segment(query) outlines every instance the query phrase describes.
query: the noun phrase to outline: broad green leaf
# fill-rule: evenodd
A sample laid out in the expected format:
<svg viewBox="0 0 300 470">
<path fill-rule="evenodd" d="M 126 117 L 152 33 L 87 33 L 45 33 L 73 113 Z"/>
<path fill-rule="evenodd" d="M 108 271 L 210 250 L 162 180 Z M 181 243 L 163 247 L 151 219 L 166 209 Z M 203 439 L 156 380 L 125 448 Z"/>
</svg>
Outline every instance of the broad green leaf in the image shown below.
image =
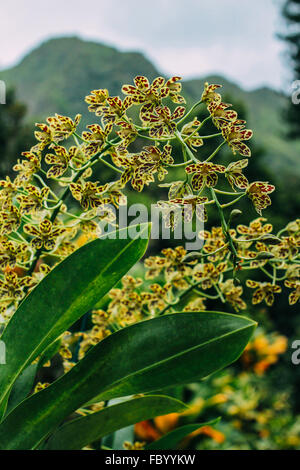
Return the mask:
<svg viewBox="0 0 300 470">
<path fill-rule="evenodd" d="M 147 246 L 148 240 L 139 233 L 135 239 L 125 238 L 127 234 L 127 228 L 116 232 L 116 239 L 98 239 L 83 246 L 59 264 L 56 268 L 51 271 L 22 303 L 13 316 L 0 338 L 6 345 L 6 365 L 0 366 L 0 403 L 6 396 L 15 380 L 25 367 L 29 364 L 66 330 L 101 299 L 129 270 L 143 255 Z M 144 235 L 149 233 L 149 224 L 141 224 L 140 231 Z"/>
<path fill-rule="evenodd" d="M 59 338 L 47 347 L 43 352 L 40 357 L 38 361 L 38 366 L 41 367 L 49 361 L 58 353 L 61 346 L 62 340 L 63 339 Z"/>
<path fill-rule="evenodd" d="M 33 386 L 35 377 L 38 369 L 38 364 L 31 364 L 25 369 L 23 371 L 17 379 L 14 384 L 12 388 L 11 392 L 9 396 L 8 403 L 6 411 L 6 414 L 10 413 L 13 409 L 29 395 Z"/>
<path fill-rule="evenodd" d="M 140 397 L 114 405 L 108 407 L 96 413 L 72 421 L 64 425 L 55 432 L 44 448 L 52 450 L 71 450 L 82 449 L 84 446 L 120 429 L 134 424 L 141 421 L 170 413 L 183 411 L 186 407 L 182 402 L 167 396 L 152 396 L 148 396 Z"/>
<path fill-rule="evenodd" d="M 35 377 L 39 368 L 43 366 L 47 362 L 57 353 L 59 349 L 61 344 L 61 340 L 59 339 L 54 342 L 45 350 L 36 364 L 32 364 L 26 367 L 18 377 L 15 382 L 8 396 L 8 401 L 7 406 L 4 405 L 3 409 L 6 415 L 10 413 L 16 406 L 28 396 L 33 386 Z M 2 418 L 0 418 L 1 423 Z"/>
<path fill-rule="evenodd" d="M 121 428 L 114 432 L 106 436 L 102 439 L 101 446 L 104 446 L 104 448 L 111 448 L 112 450 L 116 450 L 123 449 L 123 443 L 126 441 L 130 442 L 134 442 L 134 425 L 131 425 L 124 428 Z M 119 404 L 133 397 L 123 397 L 121 398 L 117 398 L 106 402 L 106 406 L 110 406 Z"/>
<path fill-rule="evenodd" d="M 164 316 L 136 324 L 112 334 L 90 350 L 86 356 L 66 374 L 46 389 L 29 398 L 19 405 L 0 425 L 0 449 L 32 449 L 72 412 L 96 397 L 98 401 L 159 390 L 175 385 L 193 382 L 214 372 L 230 364 L 238 358 L 247 344 L 257 324 L 241 316 L 211 312 L 201 312 L 199 313 L 179 313 Z"/>
<path fill-rule="evenodd" d="M 170 450 L 175 449 L 180 442 L 187 436 L 193 432 L 196 431 L 202 427 L 207 426 L 211 426 L 217 423 L 220 420 L 218 419 L 212 421 L 204 423 L 199 423 L 189 424 L 178 428 L 165 435 L 159 439 L 151 443 L 146 446 L 145 450 Z"/>
</svg>

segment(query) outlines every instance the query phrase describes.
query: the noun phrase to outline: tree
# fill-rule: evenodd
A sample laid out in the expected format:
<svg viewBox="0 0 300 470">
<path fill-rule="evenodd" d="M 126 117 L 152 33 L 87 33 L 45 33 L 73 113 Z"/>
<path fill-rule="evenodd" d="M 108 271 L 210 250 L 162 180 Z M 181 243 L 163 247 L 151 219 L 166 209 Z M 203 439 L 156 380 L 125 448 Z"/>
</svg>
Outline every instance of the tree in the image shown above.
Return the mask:
<svg viewBox="0 0 300 470">
<path fill-rule="evenodd" d="M 6 99 L 6 104 L 0 105 L 0 174 L 1 177 L 9 173 L 11 174 L 11 167 L 16 162 L 22 151 L 29 149 L 33 144 L 33 138 L 32 138 L 29 126 L 25 123 L 26 109 L 26 105 L 18 101 L 14 89 L 7 90 Z"/>
<path fill-rule="evenodd" d="M 289 53 L 293 70 L 294 80 L 300 80 L 300 0 L 286 0 L 284 4 L 282 12 L 287 24 L 287 34 L 280 36 L 288 43 L 290 51 Z M 289 137 L 294 138 L 299 138 L 300 134 L 300 104 L 296 104 L 291 101 L 286 112 L 286 117 L 290 125 Z"/>
</svg>

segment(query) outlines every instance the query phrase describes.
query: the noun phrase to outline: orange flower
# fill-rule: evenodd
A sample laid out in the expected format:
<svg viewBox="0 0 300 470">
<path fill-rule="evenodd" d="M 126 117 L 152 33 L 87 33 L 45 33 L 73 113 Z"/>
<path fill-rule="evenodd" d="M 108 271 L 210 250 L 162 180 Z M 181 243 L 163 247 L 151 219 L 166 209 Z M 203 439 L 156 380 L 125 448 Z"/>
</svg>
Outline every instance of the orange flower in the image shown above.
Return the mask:
<svg viewBox="0 0 300 470">
<path fill-rule="evenodd" d="M 195 437 L 202 434 L 211 438 L 216 442 L 219 444 L 225 443 L 224 442 L 226 438 L 225 435 L 221 432 L 215 429 L 210 426 L 205 426 L 195 431 L 189 435 L 190 438 Z"/>
</svg>

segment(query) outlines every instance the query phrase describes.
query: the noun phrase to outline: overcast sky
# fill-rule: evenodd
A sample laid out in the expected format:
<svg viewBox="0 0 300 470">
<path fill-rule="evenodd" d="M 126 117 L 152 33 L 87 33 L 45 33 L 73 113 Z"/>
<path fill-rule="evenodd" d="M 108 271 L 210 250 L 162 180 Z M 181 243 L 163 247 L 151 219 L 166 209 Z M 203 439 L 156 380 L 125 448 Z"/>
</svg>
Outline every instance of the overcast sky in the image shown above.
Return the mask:
<svg viewBox="0 0 300 470">
<path fill-rule="evenodd" d="M 45 2 L 38 0 L 10 0 L 1 3 L 0 54 L 0 65 L 2 69 L 15 63 L 30 50 L 49 37 L 75 34 L 85 38 L 101 41 L 124 50 L 142 50 L 163 73 L 181 75 L 185 78 L 191 78 L 211 73 L 219 73 L 238 82 L 247 89 L 263 85 L 284 89 L 290 78 L 284 57 L 285 45 L 275 37 L 282 29 L 280 10 L 281 0 L 110 0 L 52 0 Z"/>
</svg>

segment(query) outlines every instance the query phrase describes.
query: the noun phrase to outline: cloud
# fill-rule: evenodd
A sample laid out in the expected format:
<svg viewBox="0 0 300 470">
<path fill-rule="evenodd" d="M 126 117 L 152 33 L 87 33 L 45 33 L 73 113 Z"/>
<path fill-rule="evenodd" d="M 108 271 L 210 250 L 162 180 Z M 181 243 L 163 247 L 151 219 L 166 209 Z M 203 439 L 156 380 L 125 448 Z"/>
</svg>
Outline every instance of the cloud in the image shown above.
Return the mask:
<svg viewBox="0 0 300 470">
<path fill-rule="evenodd" d="M 184 0 L 154 0 L 142 3 L 138 0 L 113 0 L 109 2 L 102 0 L 90 0 L 84 4 L 81 0 L 53 0 L 48 3 L 41 4 L 40 0 L 28 0 L 24 3 L 17 0 L 11 0 L 0 7 L 3 21 L 0 33 L 0 42 L 6 46 L 0 50 L 0 66 L 11 65 L 30 49 L 46 38 L 53 36 L 77 34 L 85 38 L 94 39 L 105 42 L 125 50 L 133 49 L 143 51 L 164 72 L 171 74 L 180 74 L 188 78 L 210 73 L 223 74 L 240 82 L 247 88 L 267 84 L 277 87 L 282 83 L 283 63 L 280 58 L 280 53 L 285 46 L 276 39 L 275 34 L 279 29 L 278 1 L 268 0 L 257 2 L 250 0 Z"/>
</svg>

